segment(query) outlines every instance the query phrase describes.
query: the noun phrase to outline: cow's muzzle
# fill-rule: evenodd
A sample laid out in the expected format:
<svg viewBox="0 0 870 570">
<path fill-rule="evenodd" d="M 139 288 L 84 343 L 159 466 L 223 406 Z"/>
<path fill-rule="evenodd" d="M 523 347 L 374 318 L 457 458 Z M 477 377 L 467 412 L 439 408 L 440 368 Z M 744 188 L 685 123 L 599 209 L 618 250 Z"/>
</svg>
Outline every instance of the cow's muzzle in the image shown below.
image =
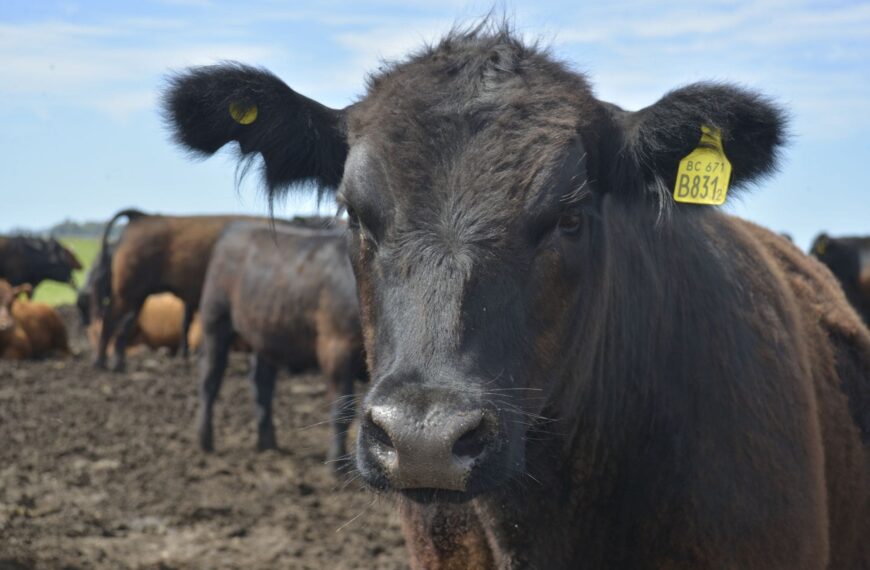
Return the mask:
<svg viewBox="0 0 870 570">
<path fill-rule="evenodd" d="M 401 405 L 384 404 L 371 406 L 364 414 L 360 444 L 362 453 L 382 472 L 389 486 L 396 490 L 429 489 L 466 492 L 472 471 L 485 457 L 496 433 L 496 423 L 492 415 L 481 409 L 456 409 L 451 406 L 434 404 L 423 410 Z"/>
</svg>

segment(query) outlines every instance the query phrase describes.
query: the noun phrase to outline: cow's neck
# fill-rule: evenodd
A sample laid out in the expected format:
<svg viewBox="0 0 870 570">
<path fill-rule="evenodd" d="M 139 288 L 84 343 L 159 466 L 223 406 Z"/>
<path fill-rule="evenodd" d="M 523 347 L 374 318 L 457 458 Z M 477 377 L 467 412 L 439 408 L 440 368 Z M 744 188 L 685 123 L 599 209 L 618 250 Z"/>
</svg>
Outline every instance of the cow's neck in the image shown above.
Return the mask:
<svg viewBox="0 0 870 570">
<path fill-rule="evenodd" d="M 676 491 L 686 475 L 685 442 L 679 428 L 686 414 L 691 414 L 691 401 L 679 395 L 707 373 L 702 360 L 685 360 L 679 347 L 689 346 L 699 354 L 714 354 L 715 342 L 705 327 L 711 327 L 725 337 L 746 337 L 729 329 L 736 308 L 723 305 L 731 297 L 724 292 L 739 286 L 739 276 L 733 273 L 726 251 L 705 243 L 727 230 L 720 216 L 698 216 L 665 230 L 650 230 L 635 244 L 610 239 L 614 258 L 607 263 L 611 275 L 601 281 L 613 285 L 602 297 L 605 339 L 595 343 L 597 353 L 577 351 L 585 357 L 564 380 L 579 389 L 558 394 L 561 401 L 576 396 L 575 409 L 557 415 L 562 425 L 571 425 L 570 444 L 558 436 L 542 443 L 537 437 L 526 446 L 527 465 L 534 478 L 505 488 L 501 493 L 477 499 L 474 504 L 496 557 L 505 568 L 574 568 L 581 561 L 589 568 L 641 568 L 645 562 L 630 559 L 635 541 L 645 541 L 650 552 L 667 540 L 667 528 L 658 517 L 680 520 L 664 490 Z M 692 266 L 679 266 L 681 259 L 693 259 Z M 658 535 L 651 536 L 647 525 L 652 521 Z M 631 306 L 636 315 L 619 309 Z M 622 227 L 615 235 L 627 235 Z M 679 247 L 681 256 L 671 254 Z"/>
</svg>

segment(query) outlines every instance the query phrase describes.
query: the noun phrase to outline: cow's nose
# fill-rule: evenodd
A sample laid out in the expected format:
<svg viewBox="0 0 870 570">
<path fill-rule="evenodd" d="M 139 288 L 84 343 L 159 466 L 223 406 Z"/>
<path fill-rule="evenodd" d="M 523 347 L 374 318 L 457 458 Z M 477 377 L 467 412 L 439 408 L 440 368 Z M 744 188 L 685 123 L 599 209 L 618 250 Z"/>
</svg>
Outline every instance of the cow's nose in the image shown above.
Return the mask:
<svg viewBox="0 0 870 570">
<path fill-rule="evenodd" d="M 483 410 L 452 411 L 447 407 L 432 407 L 424 414 L 416 414 L 410 409 L 397 406 L 378 405 L 372 407 L 367 415 L 368 440 L 371 451 L 383 469 L 391 485 L 397 489 L 441 489 L 459 491 L 465 491 L 468 477 L 477 459 L 484 454 L 488 443 L 492 440 L 493 422 Z"/>
</svg>

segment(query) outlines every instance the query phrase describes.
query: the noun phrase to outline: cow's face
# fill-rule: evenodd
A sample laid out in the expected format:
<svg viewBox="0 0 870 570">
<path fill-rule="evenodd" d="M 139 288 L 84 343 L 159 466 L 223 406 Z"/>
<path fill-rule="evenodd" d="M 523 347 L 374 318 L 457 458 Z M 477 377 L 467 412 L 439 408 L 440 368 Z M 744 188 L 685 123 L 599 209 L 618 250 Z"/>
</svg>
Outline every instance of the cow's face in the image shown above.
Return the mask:
<svg viewBox="0 0 870 570">
<path fill-rule="evenodd" d="M 834 275 L 844 284 L 850 287 L 856 287 L 861 270 L 860 257 L 858 249 L 835 238 L 832 238 L 825 234 L 820 234 L 814 241 L 811 247 L 810 252 L 829 268 Z"/>
<path fill-rule="evenodd" d="M 82 265 L 73 253 L 53 237 L 47 244 L 46 251 L 48 262 L 46 266 L 47 270 L 47 278 L 57 281 L 68 283 L 74 286 L 73 277 L 73 271 L 82 269 Z"/>
<path fill-rule="evenodd" d="M 607 290 L 602 220 L 612 202 L 640 211 L 639 222 L 653 225 L 666 208 L 680 159 L 698 145 L 702 124 L 720 130 L 733 166 L 732 187 L 769 170 L 782 135 L 781 115 L 764 99 L 728 86 L 699 84 L 673 92 L 649 108 L 630 114 L 594 98 L 584 79 L 503 33 L 492 35 L 455 36 L 374 78 L 365 99 L 343 111 L 330 110 L 296 93 L 264 71 L 232 65 L 198 69 L 176 78 L 165 102 L 179 143 L 208 155 L 230 140 L 238 141 L 243 155 L 262 154 L 265 180 L 274 193 L 291 183 L 312 179 L 323 187 L 339 187 L 338 198 L 348 211 L 350 252 L 358 283 L 372 387 L 363 404 L 357 458 L 359 470 L 372 487 L 398 490 L 415 499 L 460 500 L 493 490 L 527 473 L 526 450 L 536 439 L 567 433 L 566 389 L 595 379 L 578 373 L 583 355 L 591 355 L 607 323 L 588 315 Z"/>
<path fill-rule="evenodd" d="M 482 103 L 474 110 L 456 108 L 432 117 L 411 110 L 427 108 L 432 91 L 402 94 L 399 112 L 392 97 L 375 93 L 351 111 L 348 123 L 351 145 L 338 198 L 348 211 L 351 257 L 360 290 L 369 366 L 375 383 L 364 402 L 357 457 L 361 473 L 376 487 L 400 489 L 415 497 L 468 497 L 525 474 L 525 442 L 533 429 L 557 430 L 546 405 L 571 359 L 565 354 L 582 297 L 581 280 L 595 272 L 596 165 L 587 148 L 599 140 L 598 132 L 611 127 L 604 107 L 590 98 L 585 84 L 577 77 L 572 95 L 545 102 L 546 92 L 529 98 L 511 112 Z"/>
</svg>

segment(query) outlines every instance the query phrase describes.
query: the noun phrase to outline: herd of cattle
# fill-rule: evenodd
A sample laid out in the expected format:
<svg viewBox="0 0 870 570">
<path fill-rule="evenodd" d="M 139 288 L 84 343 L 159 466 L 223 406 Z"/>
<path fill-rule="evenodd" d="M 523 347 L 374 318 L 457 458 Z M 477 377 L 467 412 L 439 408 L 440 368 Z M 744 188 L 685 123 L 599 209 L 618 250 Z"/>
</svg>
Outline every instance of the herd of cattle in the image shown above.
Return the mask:
<svg viewBox="0 0 870 570">
<path fill-rule="evenodd" d="M 414 568 L 870 568 L 870 239 L 818 236 L 807 257 L 784 238 L 707 206 L 678 206 L 671 197 L 680 160 L 699 147 L 700 132 L 714 133 L 731 166 L 729 194 L 773 170 L 786 133 L 785 113 L 765 97 L 730 85 L 701 83 L 673 91 L 646 109 L 634 113 L 595 98 L 585 78 L 501 28 L 460 31 L 371 77 L 364 97 L 346 109 L 331 109 L 297 93 L 267 71 L 234 63 L 196 68 L 172 77 L 163 101 L 167 121 L 182 148 L 207 156 L 233 141 L 243 162 L 259 154 L 270 198 L 306 181 L 338 196 L 348 223 L 309 218 L 284 221 L 230 217 L 172 217 L 125 210 L 110 220 L 78 305 L 94 340 L 94 365 L 123 371 L 125 354 L 134 341 L 199 353 L 200 447 L 213 449 L 212 410 L 231 349 L 251 351 L 259 449 L 276 446 L 271 407 L 277 369 L 318 366 L 328 380 L 333 405 L 331 459 L 346 459 L 346 431 L 354 414 L 353 379 L 371 379 L 360 409 L 355 468 L 370 488 L 398 496 Z M 22 299 L 43 277 L 67 282 L 77 260 L 55 241 L 3 237 L 0 253 L 0 355 L 17 358 L 69 352 L 54 310 Z M 128 222 L 116 244 L 107 239 L 121 217 Z"/>
<path fill-rule="evenodd" d="M 276 442 L 270 408 L 278 368 L 300 371 L 317 366 L 329 380 L 329 391 L 335 402 L 335 437 L 329 459 L 346 457 L 345 437 L 352 414 L 354 379 L 365 379 L 361 331 L 354 279 L 348 261 L 341 219 L 298 217 L 288 221 L 232 216 L 159 216 L 125 209 L 106 224 L 99 255 L 78 292 L 77 307 L 95 354 L 94 366 L 105 369 L 109 352 L 113 354 L 113 371 L 123 371 L 127 351 L 139 345 L 187 354 L 190 349 L 199 352 L 203 403 L 199 439 L 204 450 L 212 450 L 212 410 L 231 349 L 252 352 L 258 424 L 258 449 L 275 448 Z M 66 331 L 59 313 L 47 304 L 28 301 L 35 285 L 48 278 L 70 283 L 73 270 L 82 268 L 75 255 L 55 240 L 21 236 L 0 238 L 0 356 L 17 359 L 70 355 Z M 108 241 L 116 223 L 122 216 L 129 220 L 116 244 Z"/>
<path fill-rule="evenodd" d="M 124 209 L 106 224 L 98 257 L 77 293 L 77 309 L 95 354 L 94 365 L 105 369 L 108 354 L 114 355 L 113 370 L 123 372 L 126 353 L 138 347 L 199 354 L 202 404 L 198 437 L 203 450 L 213 450 L 212 411 L 231 349 L 253 352 L 251 376 L 257 409 L 257 449 L 276 448 L 271 403 L 278 368 L 297 372 L 317 366 L 327 378 L 334 434 L 328 457 L 337 470 L 346 454 L 346 434 L 353 415 L 354 380 L 367 380 L 354 276 L 347 258 L 344 221 L 335 217 L 298 217 L 288 220 L 233 216 L 165 216 Z M 53 238 L 0 236 L 0 359 L 23 359 L 71 355 L 64 323 L 57 311 L 48 305 L 30 301 L 34 287 L 48 279 L 74 285 L 73 271 L 83 268 L 74 253 Z M 870 237 L 831 237 L 823 233 L 814 240 L 810 253 L 827 265 L 869 327 L 870 323 Z M 116 244 L 108 241 L 116 222 L 123 217 L 130 220 Z"/>
</svg>

